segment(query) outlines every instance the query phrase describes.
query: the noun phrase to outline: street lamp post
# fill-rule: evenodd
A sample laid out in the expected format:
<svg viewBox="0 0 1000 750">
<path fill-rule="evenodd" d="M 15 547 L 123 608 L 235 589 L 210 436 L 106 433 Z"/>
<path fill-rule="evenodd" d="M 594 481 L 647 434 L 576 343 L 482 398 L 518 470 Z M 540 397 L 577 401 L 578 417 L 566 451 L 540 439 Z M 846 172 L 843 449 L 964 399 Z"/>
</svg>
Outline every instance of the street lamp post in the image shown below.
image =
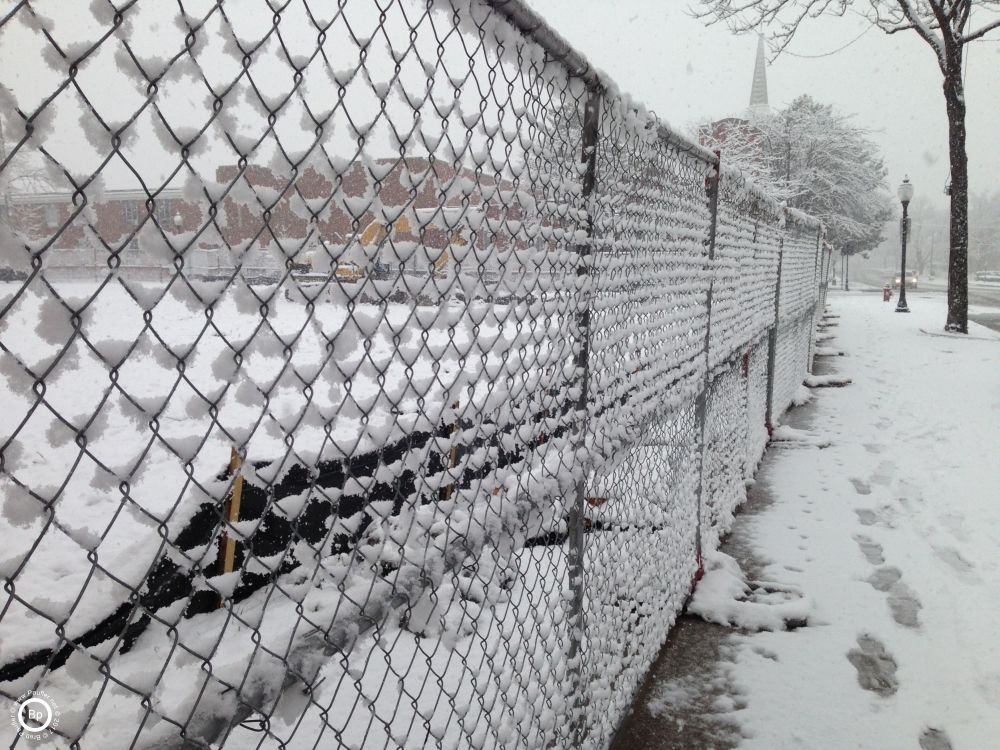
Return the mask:
<svg viewBox="0 0 1000 750">
<path fill-rule="evenodd" d="M 914 188 L 906 176 L 898 188 L 897 194 L 902 206 L 901 239 L 901 261 L 900 292 L 895 312 L 910 313 L 906 300 L 906 256 L 908 225 L 908 206 L 913 196 Z"/>
</svg>

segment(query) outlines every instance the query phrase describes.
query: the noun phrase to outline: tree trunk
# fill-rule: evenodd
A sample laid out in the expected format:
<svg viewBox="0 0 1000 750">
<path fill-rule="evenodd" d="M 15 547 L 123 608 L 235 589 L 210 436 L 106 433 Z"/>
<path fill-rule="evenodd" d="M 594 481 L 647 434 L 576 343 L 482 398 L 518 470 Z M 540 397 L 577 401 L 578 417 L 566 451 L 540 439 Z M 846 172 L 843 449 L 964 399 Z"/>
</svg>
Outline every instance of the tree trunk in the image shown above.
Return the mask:
<svg viewBox="0 0 1000 750">
<path fill-rule="evenodd" d="M 945 331 L 968 333 L 968 160 L 967 162 L 964 88 L 961 76 L 961 54 L 952 56 L 944 83 L 944 90 L 949 127 L 949 149 L 951 176 L 950 231 L 950 250 L 948 270 L 948 311 Z"/>
</svg>

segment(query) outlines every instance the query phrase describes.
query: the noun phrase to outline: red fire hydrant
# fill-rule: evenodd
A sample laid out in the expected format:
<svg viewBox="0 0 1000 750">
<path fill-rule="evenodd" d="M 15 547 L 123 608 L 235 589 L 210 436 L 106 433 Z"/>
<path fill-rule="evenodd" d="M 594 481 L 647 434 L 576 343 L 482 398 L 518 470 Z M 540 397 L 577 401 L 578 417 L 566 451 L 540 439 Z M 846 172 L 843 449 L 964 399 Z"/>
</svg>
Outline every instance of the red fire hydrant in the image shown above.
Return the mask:
<svg viewBox="0 0 1000 750">
<path fill-rule="evenodd" d="M 892 296 L 892 291 L 891 287 L 888 283 L 883 286 L 883 301 L 886 302 L 890 301 Z"/>
</svg>

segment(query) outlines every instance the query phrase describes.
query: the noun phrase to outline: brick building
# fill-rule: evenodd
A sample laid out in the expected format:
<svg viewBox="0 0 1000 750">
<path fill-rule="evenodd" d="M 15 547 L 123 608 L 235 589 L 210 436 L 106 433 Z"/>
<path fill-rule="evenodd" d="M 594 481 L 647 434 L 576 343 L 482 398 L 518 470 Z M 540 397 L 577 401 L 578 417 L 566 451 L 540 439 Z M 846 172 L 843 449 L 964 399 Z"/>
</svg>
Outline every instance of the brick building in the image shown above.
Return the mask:
<svg viewBox="0 0 1000 750">
<path fill-rule="evenodd" d="M 486 206 L 483 195 L 496 187 L 496 179 L 468 171 L 458 174 L 449 164 L 410 156 L 406 159 L 382 159 L 369 164 L 356 160 L 334 181 L 310 166 L 293 179 L 281 178 L 265 168 L 249 166 L 242 177 L 255 193 L 254 203 L 229 195 L 222 201 L 225 218 L 224 240 L 232 246 L 251 241 L 263 247 L 278 241 L 286 255 L 294 246 L 294 240 L 304 240 L 315 223 L 317 239 L 333 253 L 355 242 L 368 247 L 371 243 L 386 244 L 386 238 L 394 242 L 418 242 L 428 248 L 443 250 L 452 242 L 465 242 L 465 220 L 484 212 L 488 218 L 514 217 L 518 209 L 503 207 L 498 200 Z M 239 172 L 235 165 L 218 168 L 216 182 L 229 185 Z M 370 205 L 375 202 L 389 208 L 377 215 Z M 399 207 L 413 209 L 397 216 Z M 458 181 L 464 181 L 460 190 L 455 187 Z M 384 263 L 393 265 L 389 257 Z"/>
<path fill-rule="evenodd" d="M 8 197 L 5 214 L 9 226 L 23 238 L 34 252 L 41 251 L 47 273 L 55 278 L 85 278 L 106 274 L 111 256 L 117 256 L 125 273 L 134 278 L 155 280 L 171 273 L 170 260 L 163 251 L 165 243 L 151 241 L 160 231 L 170 236 L 196 232 L 202 224 L 203 212 L 197 203 L 184 199 L 180 190 L 165 190 L 150 200 L 144 191 L 108 190 L 85 211 L 80 210 L 73 202 L 71 193 L 63 192 L 19 194 Z"/>
<path fill-rule="evenodd" d="M 43 251 L 47 274 L 69 278 L 103 277 L 113 256 L 118 258 L 126 276 L 142 280 L 165 279 L 174 273 L 175 250 L 183 256 L 185 273 L 198 277 L 217 277 L 231 272 L 236 261 L 250 278 L 277 278 L 288 263 L 303 271 L 320 252 L 341 259 L 348 247 L 366 246 L 361 262 L 390 271 L 401 264 L 391 247 L 397 243 L 417 243 L 428 251 L 422 268 L 416 255 L 403 264 L 405 271 L 428 272 L 426 257 L 439 250 L 436 267 L 444 266 L 448 246 L 475 241 L 468 228 L 482 219 L 519 218 L 520 209 L 496 197 L 497 183 L 493 178 L 468 171 L 457 173 L 449 164 L 414 158 L 351 162 L 343 173 L 331 180 L 310 166 L 291 179 L 259 166 L 248 166 L 240 177 L 236 164 L 217 168 L 213 189 L 225 195 L 215 204 L 203 193 L 199 201 L 191 197 L 201 191 L 164 190 L 150 200 L 144 191 L 106 190 L 87 212 L 76 209 L 69 193 L 20 194 L 9 199 L 8 221 L 35 252 Z M 503 248 L 512 242 L 503 230 L 490 241 Z M 509 191 L 513 186 L 502 183 L 500 190 Z"/>
</svg>

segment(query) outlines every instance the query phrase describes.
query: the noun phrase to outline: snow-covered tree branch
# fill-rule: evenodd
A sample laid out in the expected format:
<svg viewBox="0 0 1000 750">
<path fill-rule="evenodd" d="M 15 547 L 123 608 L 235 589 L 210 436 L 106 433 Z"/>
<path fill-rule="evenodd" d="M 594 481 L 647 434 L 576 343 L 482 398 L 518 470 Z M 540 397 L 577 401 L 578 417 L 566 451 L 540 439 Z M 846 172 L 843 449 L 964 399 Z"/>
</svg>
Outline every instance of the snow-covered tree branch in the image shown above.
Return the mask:
<svg viewBox="0 0 1000 750">
<path fill-rule="evenodd" d="M 827 225 L 828 240 L 846 255 L 869 251 L 881 243 L 883 226 L 891 214 L 891 202 L 886 192 L 885 169 L 877 148 L 865 131 L 852 123 L 849 117 L 804 95 L 782 111 L 753 121 L 733 120 L 698 127 L 698 137 L 706 147 L 719 150 L 725 163 L 739 168 L 772 195 L 819 218 Z"/>
</svg>

